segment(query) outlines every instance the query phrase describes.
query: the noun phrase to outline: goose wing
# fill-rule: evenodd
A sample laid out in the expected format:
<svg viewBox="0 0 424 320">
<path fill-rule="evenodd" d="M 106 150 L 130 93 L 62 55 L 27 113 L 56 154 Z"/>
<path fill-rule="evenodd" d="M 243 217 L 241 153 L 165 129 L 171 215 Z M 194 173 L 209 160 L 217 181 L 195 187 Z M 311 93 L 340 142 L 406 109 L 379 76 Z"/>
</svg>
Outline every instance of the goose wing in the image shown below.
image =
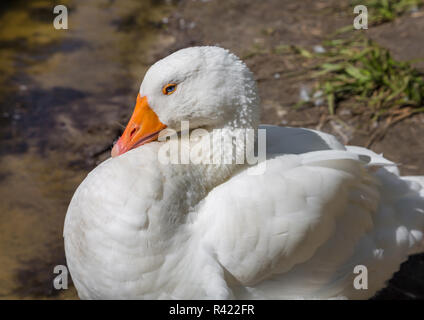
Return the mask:
<svg viewBox="0 0 424 320">
<path fill-rule="evenodd" d="M 305 129 L 288 132 L 286 127 L 285 135 L 278 135 L 278 130 L 274 126 L 269 144 L 273 148 L 264 173 L 260 175 L 251 175 L 244 171 L 213 190 L 199 206 L 192 226 L 195 240 L 212 249 L 221 268 L 227 284 L 236 298 L 332 298 L 336 297 L 363 298 L 372 296 L 389 279 L 409 253 L 422 242 L 424 200 L 419 194 L 420 186 L 414 188 L 411 182 L 403 180 L 382 166 L 394 166 L 388 160 L 383 164 L 379 156 L 368 150 L 361 152 L 361 148 L 346 149 L 330 136 Z M 366 290 L 357 290 L 353 284 L 357 265 L 366 267 L 368 284 Z M 288 135 L 292 138 L 291 143 L 286 141 Z"/>
</svg>

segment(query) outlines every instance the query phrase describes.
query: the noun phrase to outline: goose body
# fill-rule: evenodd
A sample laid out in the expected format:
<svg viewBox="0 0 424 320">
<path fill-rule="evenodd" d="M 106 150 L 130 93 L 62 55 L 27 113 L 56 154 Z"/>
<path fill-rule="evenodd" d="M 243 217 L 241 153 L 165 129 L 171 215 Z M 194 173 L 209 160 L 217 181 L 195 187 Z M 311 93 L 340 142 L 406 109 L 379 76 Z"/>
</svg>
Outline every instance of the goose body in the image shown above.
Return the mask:
<svg viewBox="0 0 424 320">
<path fill-rule="evenodd" d="M 144 78 L 135 111 L 125 132 L 114 148 L 112 157 L 95 168 L 79 186 L 70 203 L 65 221 L 64 234 L 67 263 L 80 298 L 89 299 L 325 299 L 337 298 L 360 299 L 370 298 L 383 287 L 409 255 L 424 251 L 424 177 L 400 177 L 395 164 L 365 148 L 342 145 L 331 135 L 308 129 L 271 126 L 258 126 L 259 102 L 253 77 L 245 65 L 236 57 L 223 49 L 215 47 L 195 47 L 181 50 L 153 65 Z M 240 128 L 262 129 L 266 134 L 266 168 L 259 174 L 250 174 L 248 170 L 260 164 L 236 163 L 227 164 L 163 163 L 159 158 L 164 146 L 170 146 L 171 141 L 153 141 L 152 134 L 160 129 L 182 131 L 178 123 L 186 119 L 196 128 L 234 131 Z M 356 266 L 366 267 L 367 288 L 355 288 Z M 133 125 L 138 121 L 139 111 L 143 109 L 143 125 Z M 144 125 L 146 111 L 152 124 Z M 180 144 L 186 138 L 177 134 Z"/>
</svg>

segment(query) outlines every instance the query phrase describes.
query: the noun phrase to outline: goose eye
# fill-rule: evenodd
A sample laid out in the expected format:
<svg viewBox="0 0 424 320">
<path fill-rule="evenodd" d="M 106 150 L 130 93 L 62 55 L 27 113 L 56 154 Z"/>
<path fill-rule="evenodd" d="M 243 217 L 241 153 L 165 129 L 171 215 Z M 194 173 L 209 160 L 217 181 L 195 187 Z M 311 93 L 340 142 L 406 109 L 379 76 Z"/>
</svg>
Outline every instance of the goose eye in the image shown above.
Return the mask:
<svg viewBox="0 0 424 320">
<path fill-rule="evenodd" d="M 168 85 L 164 86 L 162 90 L 163 94 L 168 95 L 172 94 L 176 89 L 177 84 L 166 84 Z"/>
</svg>

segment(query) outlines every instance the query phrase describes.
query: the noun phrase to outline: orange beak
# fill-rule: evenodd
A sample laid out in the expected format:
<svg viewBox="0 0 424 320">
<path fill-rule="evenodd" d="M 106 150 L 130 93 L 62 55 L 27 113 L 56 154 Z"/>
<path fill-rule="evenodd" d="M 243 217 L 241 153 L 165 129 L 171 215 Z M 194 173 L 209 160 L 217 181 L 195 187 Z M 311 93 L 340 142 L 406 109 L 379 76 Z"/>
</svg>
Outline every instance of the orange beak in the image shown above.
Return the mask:
<svg viewBox="0 0 424 320">
<path fill-rule="evenodd" d="M 154 111 L 149 106 L 146 96 L 141 97 L 138 93 L 135 109 L 122 135 L 114 146 L 111 152 L 111 156 L 114 157 L 118 156 L 130 150 L 152 141 L 157 140 L 160 131 L 166 128 L 166 125 L 162 124 Z"/>
</svg>

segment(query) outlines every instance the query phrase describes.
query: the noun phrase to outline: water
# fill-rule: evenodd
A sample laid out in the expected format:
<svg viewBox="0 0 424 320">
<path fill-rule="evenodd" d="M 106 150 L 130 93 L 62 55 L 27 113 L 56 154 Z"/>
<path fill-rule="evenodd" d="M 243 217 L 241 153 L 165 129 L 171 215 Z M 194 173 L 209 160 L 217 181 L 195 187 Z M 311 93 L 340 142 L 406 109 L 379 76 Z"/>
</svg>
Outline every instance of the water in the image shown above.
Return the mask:
<svg viewBox="0 0 424 320">
<path fill-rule="evenodd" d="M 157 44 L 157 29 L 164 27 L 160 22 L 173 8 L 168 2 L 127 0 L 119 1 L 98 0 L 82 1 L 59 1 L 69 9 L 69 30 L 54 30 L 53 25 L 53 7 L 59 2 L 37 0 L 26 3 L 17 1 L 2 4 L 0 22 L 0 243 L 0 299 L 21 298 L 78 298 L 72 284 L 69 290 L 57 291 L 52 286 L 54 265 L 65 264 L 62 235 L 64 218 L 68 204 L 75 189 L 90 170 L 100 161 L 108 157 L 111 145 L 122 130 L 120 123 L 125 123 L 134 103 L 142 76 L 152 60 L 150 47 Z"/>
</svg>

